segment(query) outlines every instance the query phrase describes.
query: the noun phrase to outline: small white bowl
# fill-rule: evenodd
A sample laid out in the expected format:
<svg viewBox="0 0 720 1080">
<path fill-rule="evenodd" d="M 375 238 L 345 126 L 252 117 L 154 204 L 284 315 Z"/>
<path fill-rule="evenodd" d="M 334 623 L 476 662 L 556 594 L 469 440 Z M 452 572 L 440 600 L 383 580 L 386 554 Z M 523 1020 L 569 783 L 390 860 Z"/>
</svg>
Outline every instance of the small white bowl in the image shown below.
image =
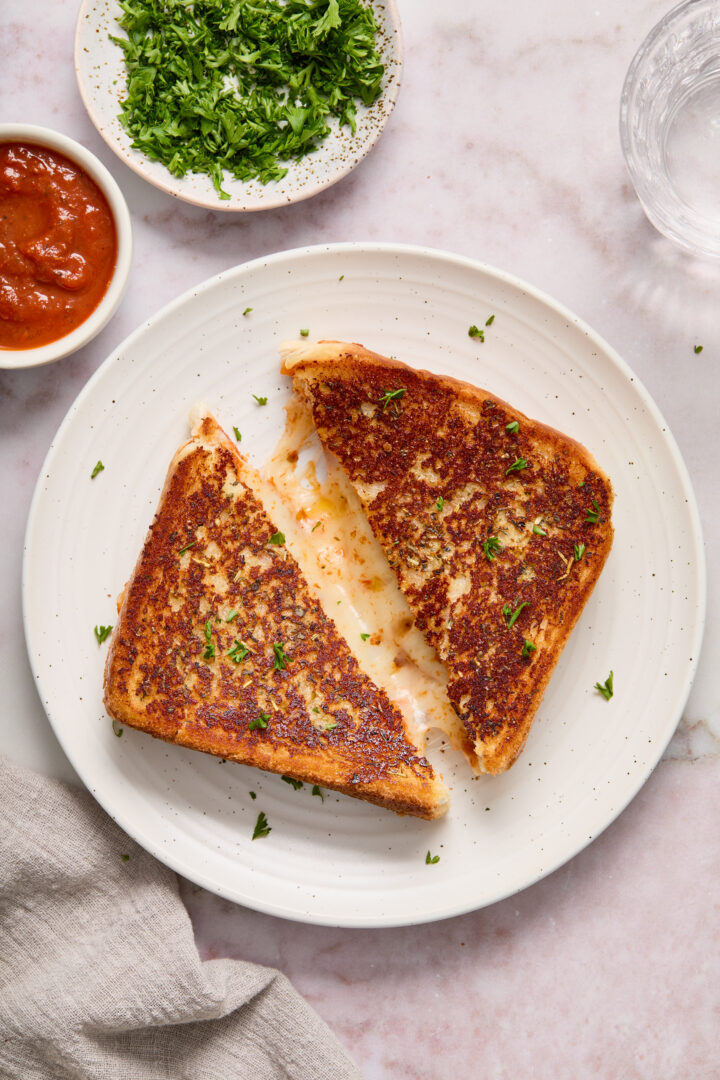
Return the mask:
<svg viewBox="0 0 720 1080">
<path fill-rule="evenodd" d="M 281 180 L 262 183 L 257 179 L 242 182 L 224 173 L 223 188 L 231 198 L 221 201 L 209 175 L 189 172 L 182 177 L 174 176 L 161 162 L 152 160 L 132 145 L 132 139 L 120 121 L 120 100 L 126 96 L 127 76 L 124 52 L 113 39 L 125 35 L 117 22 L 123 11 L 116 0 L 83 0 L 79 5 L 76 27 L 74 62 L 79 91 L 90 118 L 107 144 L 130 169 L 165 193 L 196 206 L 223 212 L 249 212 L 280 208 L 317 195 L 349 174 L 370 152 L 380 137 L 393 110 L 400 90 L 403 64 L 402 31 L 396 0 L 369 0 L 378 26 L 377 47 L 386 69 L 380 96 L 371 106 L 357 105 L 357 131 L 352 135 L 348 126 L 340 127 L 336 120 L 330 123 L 331 132 L 314 151 L 301 160 L 289 163 L 288 174 Z"/>
<path fill-rule="evenodd" d="M 65 156 L 85 171 L 99 187 L 108 202 L 116 228 L 117 249 L 115 266 L 107 289 L 99 304 L 83 322 L 69 333 L 53 342 L 33 348 L 18 350 L 0 348 L 0 368 L 9 369 L 37 366 L 58 360 L 76 351 L 88 343 L 108 322 L 118 307 L 128 281 L 132 255 L 132 226 L 127 204 L 118 185 L 106 167 L 91 153 L 76 141 L 54 130 L 39 126 L 19 123 L 0 123 L 0 143 L 12 142 L 33 144 L 53 150 Z"/>
</svg>

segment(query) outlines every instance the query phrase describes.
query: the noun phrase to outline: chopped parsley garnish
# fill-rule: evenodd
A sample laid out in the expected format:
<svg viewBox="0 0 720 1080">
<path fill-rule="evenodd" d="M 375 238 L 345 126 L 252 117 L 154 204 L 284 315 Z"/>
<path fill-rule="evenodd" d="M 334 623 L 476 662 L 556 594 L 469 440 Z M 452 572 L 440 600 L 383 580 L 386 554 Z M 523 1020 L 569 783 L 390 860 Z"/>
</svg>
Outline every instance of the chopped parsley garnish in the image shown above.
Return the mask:
<svg viewBox="0 0 720 1080">
<path fill-rule="evenodd" d="M 343 274 L 339 276 L 338 281 L 343 281 L 345 276 L 344 274 Z"/>
<path fill-rule="evenodd" d="M 123 733 L 123 727 L 117 725 L 117 721 L 113 719 L 112 722 L 112 728 L 113 732 L 116 737 L 121 737 Z"/>
<path fill-rule="evenodd" d="M 574 558 L 577 562 L 581 560 L 586 550 L 586 545 L 583 543 L 574 543 Z"/>
<path fill-rule="evenodd" d="M 318 784 L 313 785 L 311 794 L 314 796 L 320 797 L 323 803 L 325 799 L 325 796 L 322 790 Z"/>
<path fill-rule="evenodd" d="M 600 518 L 600 509 L 596 500 L 592 500 L 592 509 L 588 509 L 586 512 L 585 522 L 594 524 L 599 522 Z"/>
<path fill-rule="evenodd" d="M 703 345 L 695 345 L 694 348 L 694 353 L 697 354 L 701 353 L 703 350 Z"/>
<path fill-rule="evenodd" d="M 364 642 L 368 640 L 372 634 L 368 633 L 361 633 L 360 636 L 362 641 Z"/>
<path fill-rule="evenodd" d="M 252 396 L 259 406 L 266 406 L 268 400 L 267 396 L 260 396 L 253 394 Z"/>
<path fill-rule="evenodd" d="M 250 798 L 254 800 L 257 798 L 256 792 L 250 790 L 249 793 Z"/>
<path fill-rule="evenodd" d="M 491 326 L 495 319 L 495 315 L 491 314 L 488 318 L 485 323 L 486 328 L 487 327 Z"/>
<path fill-rule="evenodd" d="M 276 531 L 269 539 L 266 543 L 281 546 L 285 544 L 285 538 L 284 534 L 280 531 Z"/>
<path fill-rule="evenodd" d="M 130 860 L 130 855 L 126 853 L 122 853 L 121 852 L 120 857 L 123 862 L 126 862 Z"/>
<path fill-rule="evenodd" d="M 237 617 L 238 613 L 237 609 L 231 609 L 227 616 L 225 620 L 227 624 L 231 622 Z"/>
<path fill-rule="evenodd" d="M 519 431 L 519 422 L 516 420 L 508 423 L 505 428 L 506 432 L 510 434 L 517 434 Z"/>
<path fill-rule="evenodd" d="M 234 643 L 227 653 L 228 657 L 235 663 L 237 664 L 243 661 L 250 654 L 250 650 L 240 639 L 235 639 Z"/>
<path fill-rule="evenodd" d="M 225 171 L 242 182 L 257 178 L 263 183 L 283 179 L 289 163 L 314 151 L 330 131 L 331 118 L 355 132 L 357 103 L 372 104 L 380 93 L 384 67 L 376 46 L 377 25 L 371 8 L 357 0 L 259 0 L 224 3 L 207 0 L 166 4 L 150 0 L 131 0 L 122 4 L 123 13 L 118 21 L 127 36 L 110 38 L 123 50 L 128 88 L 121 105 L 120 118 L 135 148 L 152 160 L 161 161 L 174 176 L 192 172 L 210 175 L 221 200 L 231 197 L 222 189 Z"/>
<path fill-rule="evenodd" d="M 440 855 L 432 855 L 429 849 L 426 854 L 425 863 L 428 865 L 430 865 L 438 863 L 440 859 Z"/>
<path fill-rule="evenodd" d="M 318 520 L 313 526 L 313 527 L 310 532 L 313 532 L 322 524 L 322 520 Z"/>
<path fill-rule="evenodd" d="M 435 507 L 438 511 L 442 511 L 444 504 L 444 498 L 441 496 L 436 500 Z"/>
<path fill-rule="evenodd" d="M 525 659 L 529 658 L 531 652 L 536 651 L 536 645 L 532 642 L 525 638 L 521 653 L 522 658 Z"/>
<path fill-rule="evenodd" d="M 98 460 L 91 473 L 90 478 L 93 479 L 102 471 L 104 471 L 104 466 L 101 460 Z"/>
<path fill-rule="evenodd" d="M 468 337 L 478 339 L 482 342 L 484 342 L 485 338 L 484 330 L 480 329 L 477 325 L 474 324 L 469 327 L 468 332 Z"/>
<path fill-rule="evenodd" d="M 540 526 L 534 523 L 532 528 L 532 532 L 537 535 L 543 536 L 547 535 L 546 531 Z"/>
<path fill-rule="evenodd" d="M 598 691 L 605 699 L 609 701 L 613 697 L 614 689 L 613 683 L 614 675 L 612 669 L 604 684 L 596 683 L 594 689 Z"/>
<path fill-rule="evenodd" d="M 211 641 L 212 633 L 212 620 L 210 619 L 206 621 L 204 630 L 206 645 L 202 658 L 205 660 L 212 660 L 215 656 L 215 644 Z"/>
<path fill-rule="evenodd" d="M 188 550 L 196 544 L 196 541 L 192 541 L 184 546 L 179 551 L 179 555 L 182 555 Z"/>
<path fill-rule="evenodd" d="M 336 727 L 338 726 L 338 722 L 334 721 L 330 721 L 325 724 L 325 730 L 327 731 L 331 731 Z"/>
<path fill-rule="evenodd" d="M 244 309 L 243 314 L 244 318 L 245 317 L 250 314 L 253 310 L 254 309 L 250 306 L 249 306 Z"/>
<path fill-rule="evenodd" d="M 483 541 L 482 546 L 483 550 L 488 561 L 492 561 L 498 552 L 502 551 L 502 546 L 497 536 L 490 536 L 487 540 Z"/>
<path fill-rule="evenodd" d="M 309 334 L 309 329 L 300 329 L 299 333 L 301 337 L 307 337 Z"/>
<path fill-rule="evenodd" d="M 507 602 L 503 607 L 502 611 L 507 623 L 507 628 L 510 629 L 517 620 L 524 607 L 529 605 L 528 601 L 519 604 L 515 611 Z"/>
<path fill-rule="evenodd" d="M 251 730 L 266 729 L 270 718 L 268 714 L 260 713 L 257 718 L 249 722 L 248 729 Z"/>
<path fill-rule="evenodd" d="M 101 645 L 109 636 L 112 630 L 112 625 L 105 626 L 101 625 L 94 627 L 94 632 L 98 645 Z"/>
<path fill-rule="evenodd" d="M 284 651 L 284 647 L 282 643 L 273 643 L 274 660 L 273 667 L 277 670 L 281 670 L 285 669 L 290 659 Z"/>
<path fill-rule="evenodd" d="M 253 840 L 267 836 L 272 830 L 268 824 L 266 815 L 264 812 L 260 812 L 257 819 L 252 836 L 252 840 Z"/>
<path fill-rule="evenodd" d="M 506 475 L 513 471 L 518 471 L 522 470 L 526 468 L 528 464 L 527 460 L 523 458 L 518 458 L 511 466 L 506 469 L 505 474 Z"/>
<path fill-rule="evenodd" d="M 382 405 L 384 411 L 390 402 L 402 398 L 406 391 L 405 388 L 401 388 L 391 391 L 385 391 L 379 399 L 379 401 Z"/>
<path fill-rule="evenodd" d="M 233 430 L 236 440 L 236 441 L 240 442 L 242 438 L 242 436 L 238 428 L 238 427 L 233 425 Z"/>
<path fill-rule="evenodd" d="M 292 786 L 296 790 L 302 789 L 304 785 L 302 781 L 293 778 L 286 775 L 282 775 L 280 779 Z"/>
</svg>

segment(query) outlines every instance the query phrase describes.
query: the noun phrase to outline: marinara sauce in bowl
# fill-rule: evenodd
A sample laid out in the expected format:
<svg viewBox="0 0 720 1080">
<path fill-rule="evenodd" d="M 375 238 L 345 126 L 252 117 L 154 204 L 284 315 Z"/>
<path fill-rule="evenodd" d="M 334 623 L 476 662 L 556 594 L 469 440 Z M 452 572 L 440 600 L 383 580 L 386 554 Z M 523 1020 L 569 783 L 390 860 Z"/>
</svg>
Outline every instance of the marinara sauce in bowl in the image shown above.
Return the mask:
<svg viewBox="0 0 720 1080">
<path fill-rule="evenodd" d="M 80 348 L 99 332 L 117 308 L 128 279 L 132 249 L 132 233 L 128 208 L 118 186 L 106 168 L 85 148 L 60 133 L 31 125 L 0 124 L 0 367 L 9 368 L 40 365 L 59 359 Z"/>
</svg>

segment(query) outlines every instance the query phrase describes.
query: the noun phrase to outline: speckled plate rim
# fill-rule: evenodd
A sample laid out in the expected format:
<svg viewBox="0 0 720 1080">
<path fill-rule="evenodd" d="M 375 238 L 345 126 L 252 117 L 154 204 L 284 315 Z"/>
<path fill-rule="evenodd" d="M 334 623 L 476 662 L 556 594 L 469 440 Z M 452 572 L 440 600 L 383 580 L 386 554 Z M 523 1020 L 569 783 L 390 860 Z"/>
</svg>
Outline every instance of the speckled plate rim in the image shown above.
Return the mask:
<svg viewBox="0 0 720 1080">
<path fill-rule="evenodd" d="M 490 887 L 477 884 L 470 891 L 450 891 L 434 886 L 421 906 L 381 913 L 369 912 L 348 916 L 339 909 L 329 913 L 297 908 L 288 898 L 259 902 L 253 896 L 212 878 L 173 849 L 163 847 L 125 805 L 107 799 L 95 776 L 89 775 L 75 752 L 71 730 L 48 709 L 48 716 L 60 743 L 86 785 L 117 823 L 150 853 L 182 875 L 216 894 L 266 913 L 303 922 L 360 928 L 419 924 L 457 915 L 500 901 L 546 877 L 581 851 L 614 821 L 643 786 L 660 759 L 676 727 L 691 686 L 701 646 L 705 619 L 706 574 L 701 525 L 693 490 L 682 456 L 656 404 L 625 362 L 602 338 L 561 304 L 513 276 L 467 258 L 426 248 L 402 245 L 349 243 L 297 249 L 258 259 L 219 274 L 179 297 L 138 329 L 105 361 L 79 394 L 62 423 L 45 460 L 32 501 L 27 527 L 23 571 L 23 609 L 25 632 L 31 665 L 41 696 L 47 672 L 39 643 L 40 617 L 31 610 L 30 591 L 36 564 L 47 549 L 47 539 L 37 533 L 44 495 L 42 481 L 61 457 L 64 441 L 86 403 L 122 355 L 135 348 L 155 322 L 176 315 L 188 303 L 229 280 L 269 268 L 284 269 L 284 264 L 340 255 L 349 259 L 354 253 L 396 256 L 400 266 L 404 259 L 420 258 L 434 260 L 440 281 L 444 270 L 458 267 L 494 279 L 498 286 L 517 291 L 521 296 L 546 308 L 550 318 L 559 317 L 571 329 L 586 337 L 603 364 L 610 366 L 628 385 L 654 423 L 675 469 L 683 497 L 688 535 L 688 566 L 692 566 L 693 601 L 685 614 L 692 620 L 683 637 L 683 652 L 693 652 L 689 662 L 684 662 L 676 673 L 672 697 L 663 700 L 662 715 L 654 719 L 652 747 L 621 783 L 620 795 L 611 812 L 593 823 L 591 833 L 575 838 L 556 857 L 547 860 L 540 871 L 515 879 L 511 887 L 501 881 Z M 517 774 L 518 765 L 508 775 Z"/>
<path fill-rule="evenodd" d="M 402 83 L 403 45 L 401 22 L 396 0 L 369 0 L 384 15 L 387 29 L 386 47 L 382 51 L 387 71 L 381 97 L 369 108 L 359 105 L 358 118 L 372 110 L 375 118 L 364 140 L 347 136 L 347 147 L 340 163 L 318 179 L 307 180 L 294 189 L 285 190 L 292 182 L 293 173 L 310 166 L 310 176 L 318 163 L 322 169 L 325 143 L 297 165 L 291 165 L 288 175 L 283 181 L 263 185 L 258 181 L 242 182 L 226 177 L 223 187 L 231 196 L 229 201 L 220 199 L 209 178 L 197 174 L 175 177 L 158 162 L 153 162 L 131 147 L 129 138 L 117 119 L 104 117 L 101 103 L 104 97 L 112 92 L 113 81 L 94 83 L 92 73 L 92 54 L 84 44 L 84 22 L 92 17 L 97 7 L 116 8 L 115 0 L 82 0 L 76 23 L 74 45 L 74 66 L 80 96 L 92 122 L 109 148 L 136 174 L 166 194 L 195 206 L 230 213 L 277 209 L 315 196 L 341 180 L 354 170 L 376 145 L 395 107 Z M 199 185 L 202 190 L 196 192 L 192 185 Z"/>
</svg>

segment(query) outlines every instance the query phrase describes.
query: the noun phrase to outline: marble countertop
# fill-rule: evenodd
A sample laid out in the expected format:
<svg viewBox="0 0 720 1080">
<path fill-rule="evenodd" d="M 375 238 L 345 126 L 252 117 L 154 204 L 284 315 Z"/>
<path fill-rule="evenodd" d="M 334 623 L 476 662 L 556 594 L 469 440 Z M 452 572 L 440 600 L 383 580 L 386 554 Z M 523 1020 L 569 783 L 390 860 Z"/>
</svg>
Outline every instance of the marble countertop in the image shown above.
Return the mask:
<svg viewBox="0 0 720 1080">
<path fill-rule="evenodd" d="M 370 240 L 423 244 L 470 256 L 525 279 L 576 312 L 619 352 L 653 395 L 678 443 L 694 484 L 704 528 L 709 575 L 709 617 L 701 662 L 685 712 L 664 757 L 639 795 L 599 839 L 565 866 L 530 889 L 484 910 L 430 925 L 372 931 L 303 926 L 234 906 L 188 883 L 182 887 L 202 956 L 238 956 L 281 968 L 338 1034 L 369 1080 L 422 1080 L 450 1076 L 699 1080 L 720 1073 L 718 911 L 720 907 L 720 838 L 716 818 L 720 780 L 720 676 L 717 668 L 720 540 L 717 409 L 720 398 L 720 267 L 685 256 L 653 231 L 633 194 L 621 156 L 616 119 L 624 74 L 638 44 L 669 5 L 656 0 L 632 5 L 616 0 L 586 6 L 563 0 L 499 7 L 488 0 L 400 0 L 407 57 L 399 103 L 377 148 L 347 179 L 309 201 L 269 213 L 228 215 L 180 204 L 147 185 L 115 158 L 92 128 L 75 86 L 72 53 L 77 2 L 29 0 L 6 11 L 0 29 L 2 116 L 57 128 L 88 146 L 110 168 L 128 199 L 135 230 L 134 264 L 129 288 L 116 315 L 98 337 L 78 354 L 48 368 L 0 372 L 0 433 L 4 548 L 0 597 L 0 666 L 5 704 L 0 719 L 3 752 L 52 776 L 74 778 L 35 693 L 22 633 L 21 568 L 24 530 L 35 479 L 59 422 L 88 378 L 126 335 L 170 300 L 215 273 L 262 254 L 320 242 Z"/>
</svg>

